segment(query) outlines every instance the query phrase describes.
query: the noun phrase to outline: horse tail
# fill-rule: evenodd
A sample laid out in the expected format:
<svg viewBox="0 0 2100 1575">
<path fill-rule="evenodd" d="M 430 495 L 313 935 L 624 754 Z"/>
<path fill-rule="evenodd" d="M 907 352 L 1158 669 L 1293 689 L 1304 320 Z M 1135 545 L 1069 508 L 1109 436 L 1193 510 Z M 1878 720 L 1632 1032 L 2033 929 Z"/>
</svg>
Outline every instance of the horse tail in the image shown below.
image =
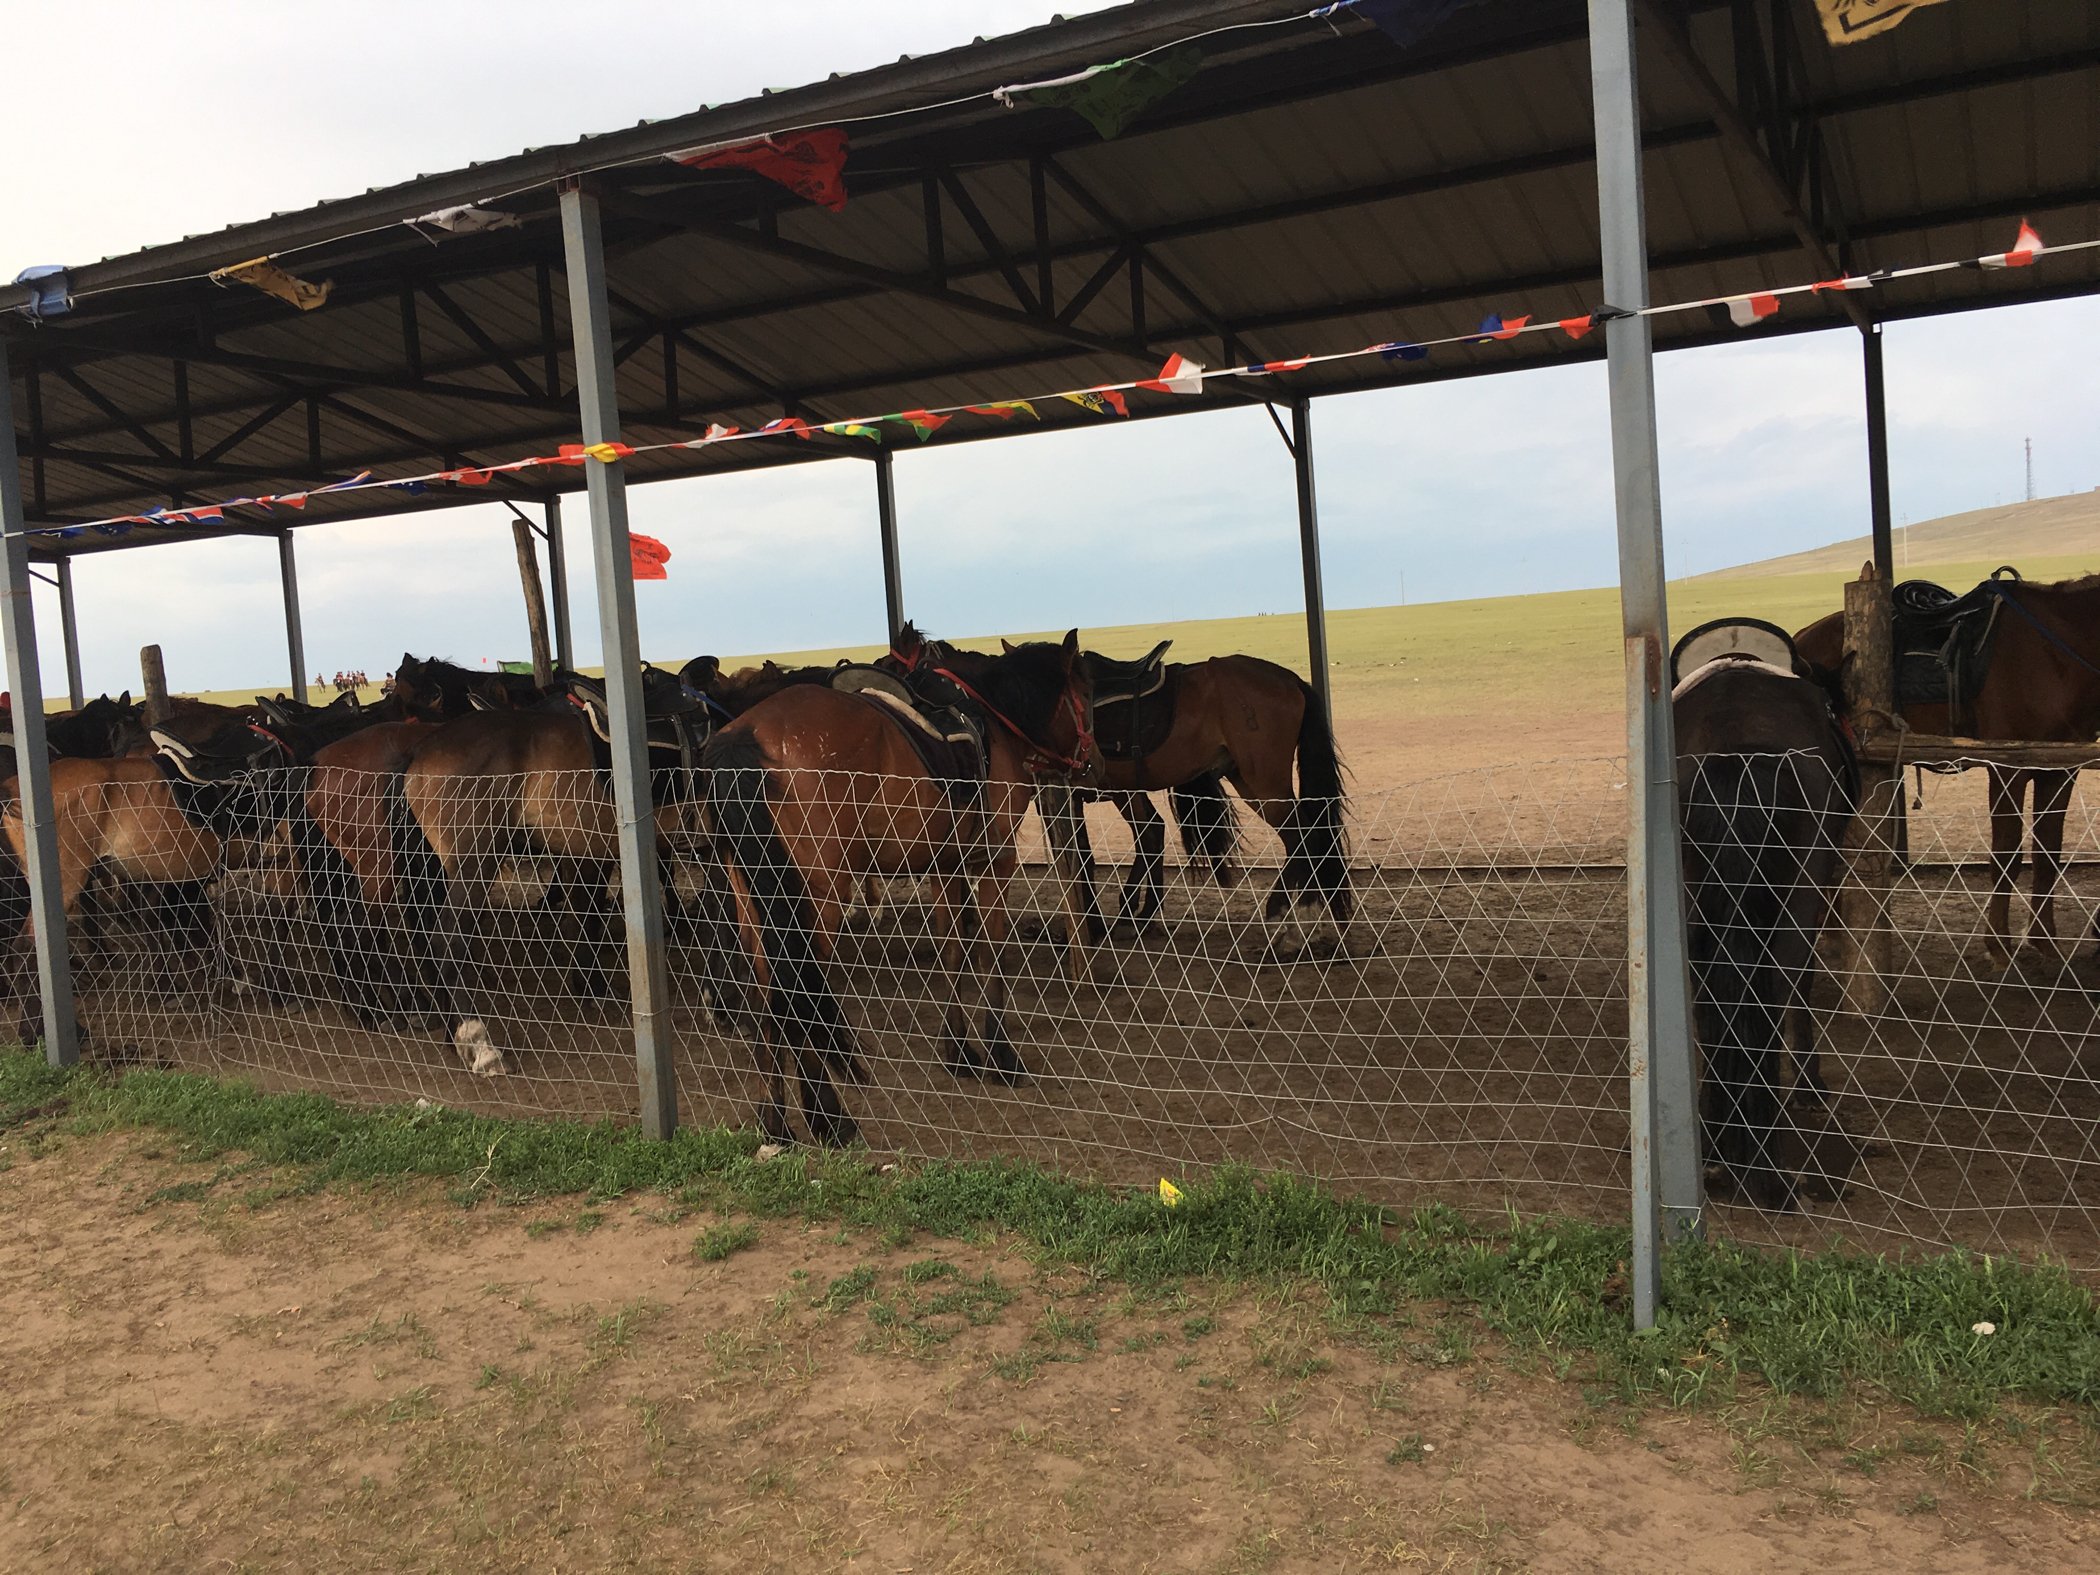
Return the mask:
<svg viewBox="0 0 2100 1575">
<path fill-rule="evenodd" d="M 1338 923 L 1347 923 L 1353 912 L 1353 893 L 1350 886 L 1344 835 L 1345 794 L 1340 759 L 1323 700 L 1309 684 L 1299 681 L 1303 704 L 1297 747 L 1299 797 L 1282 831 L 1286 856 L 1278 888 L 1293 895 L 1316 895 L 1325 903 Z"/>
<path fill-rule="evenodd" d="M 1239 824 L 1219 773 L 1209 772 L 1169 790 L 1169 795 L 1186 853 L 1191 859 L 1203 859 L 1220 886 L 1228 882 L 1239 836 Z"/>
<path fill-rule="evenodd" d="M 1772 760 L 1713 754 L 1700 760 L 1684 790 L 1683 836 L 1696 857 L 1688 892 L 1695 1021 L 1704 1060 L 1702 1112 L 1710 1154 L 1764 1206 L 1787 1207 L 1793 1188 L 1775 1153 L 1780 1110 L 1775 1071 L 1782 1049 L 1787 997 L 1771 952 L 1775 932 L 1787 922 L 1786 892 L 1800 873 L 1781 864 L 1796 857 L 1776 816 L 1778 785 Z"/>
<path fill-rule="evenodd" d="M 717 734 L 704 747 L 701 760 L 706 777 L 705 806 L 721 856 L 741 874 L 754 908 L 769 981 L 766 1011 L 782 1043 L 799 1050 L 816 1051 L 834 1075 L 864 1082 L 841 1004 L 827 980 L 815 946 L 812 912 L 805 882 L 780 833 L 771 802 L 772 784 L 762 744 L 746 729 Z"/>
</svg>

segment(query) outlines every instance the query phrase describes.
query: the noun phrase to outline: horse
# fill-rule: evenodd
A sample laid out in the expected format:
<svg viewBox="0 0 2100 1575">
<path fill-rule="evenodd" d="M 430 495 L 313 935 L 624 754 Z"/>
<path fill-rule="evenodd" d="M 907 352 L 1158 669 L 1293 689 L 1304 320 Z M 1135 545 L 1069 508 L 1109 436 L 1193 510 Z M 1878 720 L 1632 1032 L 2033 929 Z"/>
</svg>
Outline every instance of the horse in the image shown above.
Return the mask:
<svg viewBox="0 0 2100 1575">
<path fill-rule="evenodd" d="M 400 701 L 409 715 L 429 721 L 447 720 L 467 716 L 479 709 L 530 709 L 541 701 L 543 692 L 530 674 L 483 673 L 435 658 L 419 659 L 405 652 L 395 673 L 390 697 Z M 476 706 L 477 697 L 485 704 Z"/>
<path fill-rule="evenodd" d="M 282 816 L 266 807 L 273 795 L 265 767 L 295 764 L 300 750 L 330 736 L 318 727 L 298 743 L 213 707 L 197 705 L 153 732 L 155 753 L 108 758 L 60 757 L 50 765 L 60 902 L 69 925 L 77 919 L 91 878 L 99 871 L 119 882 L 152 888 L 168 899 L 158 906 L 173 927 L 200 932 L 209 914 L 194 897 L 219 870 L 226 841 L 275 824 Z M 11 973 L 25 1043 L 37 1037 L 40 1008 L 34 984 L 33 921 L 24 904 L 14 942 Z M 26 854 L 18 778 L 0 784 L 0 826 L 19 869 Z"/>
<path fill-rule="evenodd" d="M 589 705 L 591 681 L 571 678 L 573 702 L 556 709 L 475 711 L 406 742 L 399 771 L 385 783 L 389 840 L 406 944 L 420 963 L 423 989 L 438 1008 L 449 1037 L 471 1071 L 492 1076 L 508 1065 L 466 980 L 465 920 L 487 908 L 490 888 L 502 865 L 522 854 L 548 859 L 554 867 L 540 906 L 564 905 L 581 916 L 582 936 L 571 946 L 570 984 L 579 993 L 603 996 L 609 987 L 607 969 L 592 961 L 609 938 L 608 882 L 619 860 L 609 744 Z M 663 856 L 695 789 L 694 750 L 681 719 L 697 710 L 669 674 L 644 669 L 644 698 L 650 726 L 651 787 L 658 855 Z"/>
<path fill-rule="evenodd" d="M 952 1074 L 1019 1082 L 1029 1075 L 1004 1025 L 1007 888 L 1017 865 L 1015 838 L 1029 802 L 1046 773 L 1084 774 L 1092 767 L 1091 682 L 1075 630 L 1060 644 L 1027 644 L 963 672 L 934 661 L 913 677 L 912 691 L 964 714 L 982 740 L 969 777 L 950 771 L 903 701 L 806 684 L 783 689 L 716 733 L 703 752 L 704 816 L 726 878 L 753 982 L 749 1017 L 766 1087 L 758 1121 L 771 1140 L 793 1142 L 785 1098 L 786 1060 L 793 1058 L 804 1121 L 818 1144 L 854 1142 L 858 1130 L 833 1080 L 866 1081 L 855 1034 L 825 973 L 850 885 L 867 874 L 935 876 L 935 929 L 951 993 L 944 1015 L 944 1061 Z M 982 993 L 981 1044 L 973 1044 L 960 988 L 966 967 Z"/>
<path fill-rule="evenodd" d="M 1280 834 L 1286 857 L 1263 911 L 1267 924 L 1314 902 L 1324 906 L 1341 932 L 1355 911 L 1344 837 L 1345 792 L 1340 761 L 1325 708 L 1309 685 L 1282 666 L 1252 656 L 1232 655 L 1190 664 L 1166 664 L 1160 695 L 1098 707 L 1103 728 L 1121 710 L 1119 747 L 1100 749 L 1098 795 L 1110 801 L 1133 827 L 1134 862 L 1122 888 L 1121 917 L 1140 929 L 1155 924 L 1163 896 L 1165 822 L 1147 794 L 1167 789 L 1189 853 L 1204 862 L 1218 886 L 1236 886 L 1238 823 L 1222 785 L 1228 782 Z M 1107 930 L 1094 890 L 1092 853 L 1077 805 L 1055 807 L 1045 821 L 1055 849 L 1076 883 L 1088 932 L 1098 940 Z M 931 642 L 908 622 L 893 638 L 891 662 L 907 672 L 933 647 L 962 665 L 991 659 Z M 1171 721 L 1158 741 L 1138 739 L 1139 707 L 1165 710 Z"/>
<path fill-rule="evenodd" d="M 1825 690 L 1795 667 L 1790 649 L 1731 653 L 1699 665 L 1672 662 L 1683 674 L 1673 693 L 1695 1028 L 1705 1064 L 1700 1106 L 1710 1161 L 1763 1208 L 1790 1209 L 1806 1146 L 1781 1109 L 1778 1062 L 1791 1052 L 1799 1095 L 1826 1104 L 1810 1010 L 1818 937 L 1832 916 L 1843 865 L 1841 842 L 1858 804 L 1858 764 Z"/>
<path fill-rule="evenodd" d="M 847 663 L 783 668 L 769 659 L 757 667 L 745 667 L 725 676 L 716 657 L 701 655 L 680 668 L 677 679 L 690 691 L 702 696 L 726 718 L 732 719 L 783 689 L 798 685 L 827 685 Z"/>
<path fill-rule="evenodd" d="M 1991 637 L 1987 668 L 1973 698 L 1960 705 L 1959 728 L 1952 703 L 1932 702 L 1899 705 L 1902 723 L 1919 733 L 1965 735 L 1988 741 L 2090 743 L 2100 731 L 2100 574 L 2053 583 L 2038 583 L 1995 577 L 1978 590 L 2003 604 Z M 2023 837 L 2023 802 L 2032 791 L 2035 835 L 2031 924 L 2025 944 L 2039 954 L 2057 955 L 2054 901 L 2061 874 L 2064 819 L 2075 784 L 2076 771 L 1988 766 L 1994 883 L 1987 911 L 1985 952 L 2001 968 L 2014 962 L 2009 901 L 2018 875 Z M 1826 616 L 1797 632 L 1793 640 L 1802 657 L 1826 675 L 1838 675 L 1844 663 L 1842 612 Z"/>
</svg>

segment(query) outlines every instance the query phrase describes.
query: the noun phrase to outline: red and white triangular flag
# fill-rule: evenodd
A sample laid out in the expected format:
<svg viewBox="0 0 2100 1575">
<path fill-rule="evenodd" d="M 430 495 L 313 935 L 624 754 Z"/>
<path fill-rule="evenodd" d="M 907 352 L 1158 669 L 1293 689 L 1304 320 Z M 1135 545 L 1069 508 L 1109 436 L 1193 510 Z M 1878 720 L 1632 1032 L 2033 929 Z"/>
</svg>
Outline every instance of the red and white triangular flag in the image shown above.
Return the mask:
<svg viewBox="0 0 2100 1575">
<path fill-rule="evenodd" d="M 2023 220 L 2014 247 L 2006 253 L 1981 258 L 1980 263 L 1987 268 L 2016 267 L 2030 266 L 2046 248 L 2040 236 Z"/>
<path fill-rule="evenodd" d="M 1776 314 L 1779 309 L 1779 300 L 1775 294 L 1761 293 L 1728 301 L 1728 310 L 1731 321 L 1738 327 L 1752 327 L 1763 319 Z"/>
<path fill-rule="evenodd" d="M 1148 390 L 1185 395 L 1200 395 L 1203 391 L 1204 367 L 1176 353 L 1170 356 L 1155 379 L 1140 380 L 1136 386 Z"/>
</svg>

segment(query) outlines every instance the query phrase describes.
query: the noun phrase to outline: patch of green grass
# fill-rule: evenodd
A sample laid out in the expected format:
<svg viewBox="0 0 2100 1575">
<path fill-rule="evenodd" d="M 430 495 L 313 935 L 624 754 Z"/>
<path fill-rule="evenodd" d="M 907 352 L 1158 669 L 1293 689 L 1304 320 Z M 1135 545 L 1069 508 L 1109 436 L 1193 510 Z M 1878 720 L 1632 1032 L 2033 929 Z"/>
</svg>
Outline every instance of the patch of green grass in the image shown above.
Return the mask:
<svg viewBox="0 0 2100 1575">
<path fill-rule="evenodd" d="M 759 1228 L 748 1220 L 715 1224 L 699 1234 L 694 1243 L 694 1252 L 701 1261 L 715 1262 L 726 1259 L 736 1253 L 754 1246 L 759 1238 Z"/>
<path fill-rule="evenodd" d="M 1154 1289 L 1206 1277 L 1317 1285 L 1342 1309 L 1375 1290 L 1411 1307 L 1445 1307 L 1416 1356 L 1434 1362 L 1468 1361 L 1483 1331 L 1522 1352 L 1546 1352 L 1572 1384 L 1619 1401 L 1710 1405 L 1730 1400 L 1747 1378 L 1785 1395 L 1829 1399 L 1856 1383 L 1942 1417 L 1982 1418 L 2007 1398 L 2087 1407 L 2100 1402 L 2100 1313 L 2087 1289 L 2061 1270 L 1956 1252 L 1933 1254 L 1784 1253 L 1709 1241 L 1671 1251 L 1657 1329 L 1637 1335 L 1604 1289 L 1629 1247 L 1625 1229 L 1562 1221 L 1472 1222 L 1439 1207 L 1408 1215 L 1339 1197 L 1308 1181 L 1231 1169 L 1186 1178 L 1180 1207 L 1162 1210 L 1154 1194 L 1071 1179 L 1016 1161 L 928 1162 L 884 1174 L 856 1154 L 795 1151 L 755 1163 L 756 1133 L 690 1128 L 661 1143 L 617 1125 L 501 1120 L 440 1108 L 352 1109 L 317 1096 L 265 1094 L 245 1085 L 143 1068 L 116 1079 L 84 1068 L 55 1073 L 31 1054 L 0 1051 L 0 1115 L 12 1111 L 36 1136 L 146 1127 L 170 1133 L 188 1160 L 239 1153 L 317 1184 L 424 1176 L 455 1182 L 479 1176 L 486 1195 L 513 1201 L 577 1194 L 596 1200 L 642 1191 L 753 1218 L 794 1218 L 876 1234 L 900 1226 L 945 1239 L 1015 1238 L 1040 1265 L 1080 1265 L 1097 1281 Z M 836 1280 L 816 1302 L 837 1312 L 872 1295 L 876 1271 L 866 1266 Z M 1969 1331 L 1987 1319 L 1999 1332 L 1985 1341 Z"/>
<path fill-rule="evenodd" d="M 1402 1435 L 1385 1456 L 1387 1464 L 1419 1463 L 1427 1458 L 1427 1448 L 1419 1432 Z"/>
</svg>

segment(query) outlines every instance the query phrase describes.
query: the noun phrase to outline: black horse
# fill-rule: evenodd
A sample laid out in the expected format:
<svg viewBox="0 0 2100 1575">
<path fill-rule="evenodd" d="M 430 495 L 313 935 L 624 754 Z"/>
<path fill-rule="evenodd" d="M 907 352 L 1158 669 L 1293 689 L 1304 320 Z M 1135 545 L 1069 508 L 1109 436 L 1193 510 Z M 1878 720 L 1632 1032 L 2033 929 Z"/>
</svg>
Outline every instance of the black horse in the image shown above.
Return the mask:
<svg viewBox="0 0 2100 1575">
<path fill-rule="evenodd" d="M 1695 1025 L 1705 1064 L 1701 1106 L 1709 1162 L 1763 1208 L 1789 1209 L 1808 1153 L 1800 1134 L 1782 1110 L 1778 1062 L 1791 1048 L 1798 1096 L 1825 1103 L 1809 1009 L 1819 935 L 1831 917 L 1842 865 L 1841 843 L 1858 804 L 1857 761 L 1824 689 L 1804 674 L 1784 633 L 1765 625 L 1731 624 L 1725 654 L 1699 661 L 1716 643 L 1712 625 L 1687 637 L 1677 651 L 1674 703 Z"/>
</svg>

